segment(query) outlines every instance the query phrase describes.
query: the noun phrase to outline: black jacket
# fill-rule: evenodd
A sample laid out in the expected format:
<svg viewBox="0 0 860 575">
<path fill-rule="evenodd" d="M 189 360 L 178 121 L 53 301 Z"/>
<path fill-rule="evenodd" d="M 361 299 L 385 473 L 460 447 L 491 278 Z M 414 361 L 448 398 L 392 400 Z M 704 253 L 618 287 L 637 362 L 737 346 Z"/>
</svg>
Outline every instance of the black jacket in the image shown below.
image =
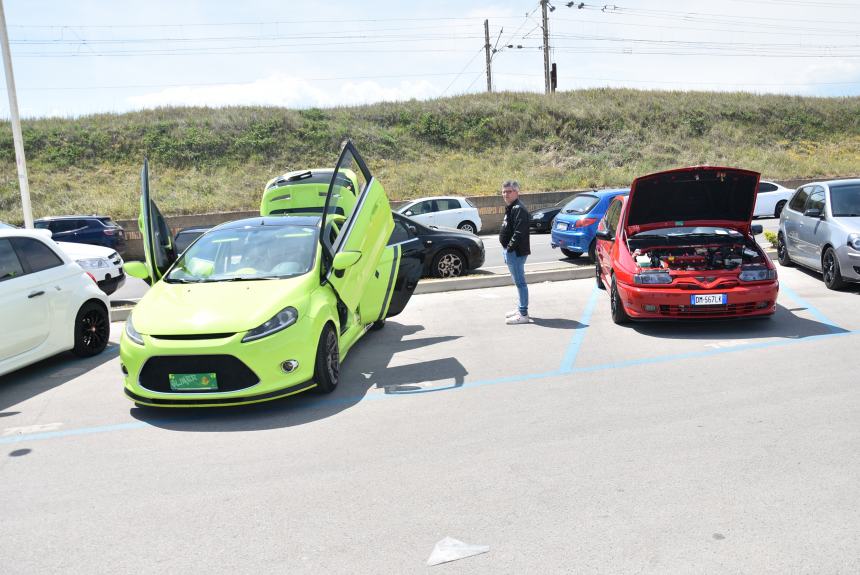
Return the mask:
<svg viewBox="0 0 860 575">
<path fill-rule="evenodd" d="M 529 220 L 529 212 L 521 201 L 517 199 L 510 205 L 506 206 L 505 210 L 505 214 L 499 236 L 500 244 L 510 252 L 514 252 L 519 256 L 530 255 Z"/>
</svg>

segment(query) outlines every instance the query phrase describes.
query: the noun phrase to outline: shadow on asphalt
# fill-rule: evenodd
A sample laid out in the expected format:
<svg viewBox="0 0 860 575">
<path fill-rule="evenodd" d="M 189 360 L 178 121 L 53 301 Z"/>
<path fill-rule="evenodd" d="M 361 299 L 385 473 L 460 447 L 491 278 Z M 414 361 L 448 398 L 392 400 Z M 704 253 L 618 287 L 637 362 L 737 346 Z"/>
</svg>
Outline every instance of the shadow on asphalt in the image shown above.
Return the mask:
<svg viewBox="0 0 860 575">
<path fill-rule="evenodd" d="M 98 355 L 88 358 L 79 358 L 70 352 L 64 352 L 48 358 L 0 377 L 0 418 L 14 413 L 3 411 L 7 407 L 21 403 L 35 396 L 67 383 L 76 378 L 85 374 L 103 364 L 114 359 L 118 356 L 119 346 L 116 342 L 110 341 L 104 351 Z"/>
<path fill-rule="evenodd" d="M 804 310 L 807 308 L 795 308 L 790 310 L 777 303 L 775 314 L 769 318 L 728 319 L 724 320 L 675 320 L 666 322 L 634 323 L 630 324 L 635 331 L 647 336 L 671 339 L 726 339 L 745 340 L 769 338 L 778 338 L 799 339 L 813 336 L 845 333 L 849 331 L 836 326 L 801 317 L 791 312 Z"/>
<path fill-rule="evenodd" d="M 805 267 L 796 265 L 792 267 L 809 277 L 821 283 L 821 288 L 827 293 L 847 293 L 855 295 L 860 295 L 860 283 L 847 283 L 846 286 L 839 290 L 829 290 L 824 284 L 822 274 Z M 779 270 L 782 266 L 778 265 L 777 269 Z"/>
<path fill-rule="evenodd" d="M 331 417 L 357 404 L 374 388 L 382 389 L 389 394 L 435 391 L 461 387 L 468 372 L 456 358 L 451 357 L 411 363 L 395 367 L 387 367 L 395 354 L 414 349 L 427 349 L 435 344 L 459 339 L 460 336 L 448 336 L 404 339 L 423 330 L 422 325 L 405 325 L 388 320 L 384 329 L 367 334 L 350 352 L 341 368 L 341 381 L 333 394 L 317 395 L 311 391 L 274 401 L 243 406 L 211 408 L 163 409 L 141 406 L 133 407 L 130 411 L 131 417 L 159 428 L 177 431 L 212 432 L 248 431 L 284 428 L 301 425 Z M 422 384 L 444 382 L 442 387 L 426 387 Z"/>
</svg>

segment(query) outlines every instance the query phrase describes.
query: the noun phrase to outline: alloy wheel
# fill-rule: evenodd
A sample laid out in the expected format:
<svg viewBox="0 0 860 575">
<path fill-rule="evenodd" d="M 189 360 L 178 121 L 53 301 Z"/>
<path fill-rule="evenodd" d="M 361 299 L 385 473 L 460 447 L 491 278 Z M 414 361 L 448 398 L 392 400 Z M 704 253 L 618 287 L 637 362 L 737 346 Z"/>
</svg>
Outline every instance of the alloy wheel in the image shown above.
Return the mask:
<svg viewBox="0 0 860 575">
<path fill-rule="evenodd" d="M 78 327 L 83 345 L 86 350 L 91 351 L 100 350 L 104 348 L 109 336 L 109 325 L 104 315 L 97 310 L 91 310 L 81 317 Z"/>
<path fill-rule="evenodd" d="M 328 372 L 329 380 L 335 383 L 338 382 L 339 372 L 339 352 L 338 348 L 337 337 L 334 330 L 329 330 L 325 341 L 326 349 L 325 364 Z"/>
<path fill-rule="evenodd" d="M 437 264 L 437 268 L 439 273 L 439 277 L 447 278 L 448 277 L 457 277 L 461 275 L 463 271 L 463 262 L 461 257 L 453 253 L 447 253 L 440 257 Z"/>
</svg>

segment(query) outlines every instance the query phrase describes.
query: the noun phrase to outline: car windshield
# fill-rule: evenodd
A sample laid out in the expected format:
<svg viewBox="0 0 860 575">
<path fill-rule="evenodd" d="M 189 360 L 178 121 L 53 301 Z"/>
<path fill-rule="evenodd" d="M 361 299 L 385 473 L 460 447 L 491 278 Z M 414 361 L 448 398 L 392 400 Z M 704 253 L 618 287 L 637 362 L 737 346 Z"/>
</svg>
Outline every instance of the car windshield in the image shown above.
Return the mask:
<svg viewBox="0 0 860 575">
<path fill-rule="evenodd" d="M 853 183 L 849 184 L 830 185 L 831 206 L 832 212 L 834 217 L 860 217 L 860 183 Z"/>
<path fill-rule="evenodd" d="M 560 207 L 564 206 L 568 203 L 575 199 L 578 195 L 572 195 L 566 197 L 554 204 L 554 207 Z"/>
<path fill-rule="evenodd" d="M 572 200 L 565 205 L 562 211 L 568 214 L 583 214 L 588 212 L 598 203 L 599 199 L 595 196 L 588 194 L 579 194 Z"/>
<path fill-rule="evenodd" d="M 167 283 L 181 283 L 277 279 L 299 276 L 310 271 L 315 261 L 318 228 L 296 225 L 261 226 L 257 225 L 240 228 L 215 229 L 205 234 L 180 257 L 165 278 Z"/>
</svg>

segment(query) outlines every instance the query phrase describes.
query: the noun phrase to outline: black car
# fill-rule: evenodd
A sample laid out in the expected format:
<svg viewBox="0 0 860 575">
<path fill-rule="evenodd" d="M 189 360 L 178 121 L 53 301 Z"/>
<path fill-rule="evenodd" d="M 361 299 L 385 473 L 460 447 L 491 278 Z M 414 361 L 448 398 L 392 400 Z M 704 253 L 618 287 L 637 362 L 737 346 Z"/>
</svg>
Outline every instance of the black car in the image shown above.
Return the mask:
<svg viewBox="0 0 860 575">
<path fill-rule="evenodd" d="M 199 237 L 213 226 L 194 226 L 180 229 L 176 234 L 174 238 L 174 252 L 178 255 L 185 251 L 185 249 Z"/>
<path fill-rule="evenodd" d="M 408 242 L 417 238 L 424 247 L 425 251 L 424 269 L 422 275 L 441 278 L 462 276 L 484 264 L 485 252 L 482 240 L 471 233 L 449 228 L 427 227 L 396 212 L 392 214 L 396 225 L 389 241 L 389 245 Z"/>
<path fill-rule="evenodd" d="M 555 217 L 566 204 L 576 197 L 577 193 L 566 197 L 550 207 L 536 209 L 530 213 L 530 231 L 542 233 L 551 231 L 552 222 Z"/>
<path fill-rule="evenodd" d="M 126 242 L 124 230 L 109 217 L 105 216 L 91 215 L 93 216 L 61 216 L 41 218 L 34 222 L 34 227 L 38 229 L 49 229 L 52 233 L 53 241 L 98 245 L 111 248 L 121 253 L 125 250 Z"/>
</svg>

